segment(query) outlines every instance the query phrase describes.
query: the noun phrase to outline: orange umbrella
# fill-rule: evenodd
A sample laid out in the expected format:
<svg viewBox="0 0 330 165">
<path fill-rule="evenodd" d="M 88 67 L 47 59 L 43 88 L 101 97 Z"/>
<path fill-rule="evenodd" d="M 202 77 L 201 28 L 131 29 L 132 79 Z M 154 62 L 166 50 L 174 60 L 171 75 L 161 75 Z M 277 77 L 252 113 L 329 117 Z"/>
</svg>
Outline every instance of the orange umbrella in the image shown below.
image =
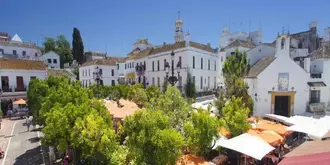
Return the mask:
<svg viewBox="0 0 330 165">
<path fill-rule="evenodd" d="M 14 102 L 13 103 L 13 104 L 18 105 L 22 104 L 26 104 L 26 101 L 22 99 L 20 99 Z"/>
<path fill-rule="evenodd" d="M 204 158 L 193 155 L 187 154 L 189 155 L 183 155 L 176 163 L 176 165 L 209 165 L 209 164 Z"/>
<path fill-rule="evenodd" d="M 278 137 L 278 136 L 272 133 L 268 132 L 263 132 L 256 130 L 249 130 L 247 133 L 253 136 L 256 136 L 262 139 L 269 144 L 273 146 L 275 146 L 279 145 L 283 143 L 283 139 L 282 137 Z"/>
<path fill-rule="evenodd" d="M 286 136 L 292 133 L 292 131 L 290 131 L 287 129 L 288 127 L 284 125 L 270 121 L 262 119 L 259 119 L 258 123 L 255 124 L 255 128 L 253 128 L 253 129 L 261 131 L 265 131 L 270 130 L 275 132 L 282 136 Z M 254 120 L 251 117 L 249 120 L 250 122 Z"/>
</svg>

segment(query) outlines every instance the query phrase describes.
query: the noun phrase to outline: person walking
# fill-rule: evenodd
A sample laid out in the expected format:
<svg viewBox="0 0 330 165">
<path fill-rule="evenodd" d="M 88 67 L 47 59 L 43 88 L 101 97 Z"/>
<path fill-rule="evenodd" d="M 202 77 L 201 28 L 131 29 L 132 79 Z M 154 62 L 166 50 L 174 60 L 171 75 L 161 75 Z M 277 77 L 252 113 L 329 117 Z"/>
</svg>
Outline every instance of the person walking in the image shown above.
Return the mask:
<svg viewBox="0 0 330 165">
<path fill-rule="evenodd" d="M 31 122 L 28 115 L 26 118 L 26 122 L 27 130 L 28 132 L 31 124 Z"/>
</svg>

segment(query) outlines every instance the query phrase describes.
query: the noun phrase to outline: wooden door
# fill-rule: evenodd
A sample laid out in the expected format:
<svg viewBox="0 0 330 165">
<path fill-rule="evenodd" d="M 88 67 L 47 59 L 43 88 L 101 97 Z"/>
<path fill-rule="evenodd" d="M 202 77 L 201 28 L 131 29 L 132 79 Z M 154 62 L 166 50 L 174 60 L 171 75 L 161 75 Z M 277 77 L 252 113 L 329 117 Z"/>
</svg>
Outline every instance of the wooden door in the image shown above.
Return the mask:
<svg viewBox="0 0 330 165">
<path fill-rule="evenodd" d="M 23 77 L 19 76 L 17 76 L 17 90 L 21 91 L 24 90 L 24 86 Z"/>
</svg>

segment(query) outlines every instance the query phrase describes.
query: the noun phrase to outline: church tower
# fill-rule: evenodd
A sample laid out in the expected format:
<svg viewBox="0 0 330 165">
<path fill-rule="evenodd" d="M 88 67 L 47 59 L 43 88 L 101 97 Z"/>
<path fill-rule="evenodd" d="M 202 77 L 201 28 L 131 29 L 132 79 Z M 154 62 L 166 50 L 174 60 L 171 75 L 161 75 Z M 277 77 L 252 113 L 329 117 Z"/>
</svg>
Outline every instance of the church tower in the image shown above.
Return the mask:
<svg viewBox="0 0 330 165">
<path fill-rule="evenodd" d="M 184 40 L 183 31 L 183 22 L 180 17 L 180 12 L 178 12 L 178 17 L 176 21 L 175 22 L 175 40 L 176 44 L 178 42 L 180 42 Z"/>
</svg>

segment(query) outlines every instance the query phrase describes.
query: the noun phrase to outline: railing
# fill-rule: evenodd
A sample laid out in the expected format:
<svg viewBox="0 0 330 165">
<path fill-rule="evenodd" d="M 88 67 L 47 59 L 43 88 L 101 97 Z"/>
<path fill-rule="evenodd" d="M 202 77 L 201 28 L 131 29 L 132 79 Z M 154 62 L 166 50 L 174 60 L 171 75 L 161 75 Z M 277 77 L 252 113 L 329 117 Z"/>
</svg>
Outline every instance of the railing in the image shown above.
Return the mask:
<svg viewBox="0 0 330 165">
<path fill-rule="evenodd" d="M 27 91 L 25 87 L 23 88 L 15 88 L 15 92 L 26 92 Z"/>
<path fill-rule="evenodd" d="M 8 86 L 2 86 L 2 87 L 1 91 L 4 92 L 12 92 L 12 89 Z"/>
<path fill-rule="evenodd" d="M 147 70 L 146 69 L 145 65 L 137 65 L 135 68 L 136 72 L 139 72 Z"/>
<path fill-rule="evenodd" d="M 322 78 L 322 73 L 316 73 L 318 74 L 314 73 L 311 73 L 310 76 L 310 78 L 314 78 L 312 79 L 317 78 Z"/>
<path fill-rule="evenodd" d="M 310 103 L 309 106 L 309 111 L 313 113 L 316 113 L 325 112 L 326 109 L 325 104 L 324 102 L 319 102 L 321 103 Z"/>
</svg>

